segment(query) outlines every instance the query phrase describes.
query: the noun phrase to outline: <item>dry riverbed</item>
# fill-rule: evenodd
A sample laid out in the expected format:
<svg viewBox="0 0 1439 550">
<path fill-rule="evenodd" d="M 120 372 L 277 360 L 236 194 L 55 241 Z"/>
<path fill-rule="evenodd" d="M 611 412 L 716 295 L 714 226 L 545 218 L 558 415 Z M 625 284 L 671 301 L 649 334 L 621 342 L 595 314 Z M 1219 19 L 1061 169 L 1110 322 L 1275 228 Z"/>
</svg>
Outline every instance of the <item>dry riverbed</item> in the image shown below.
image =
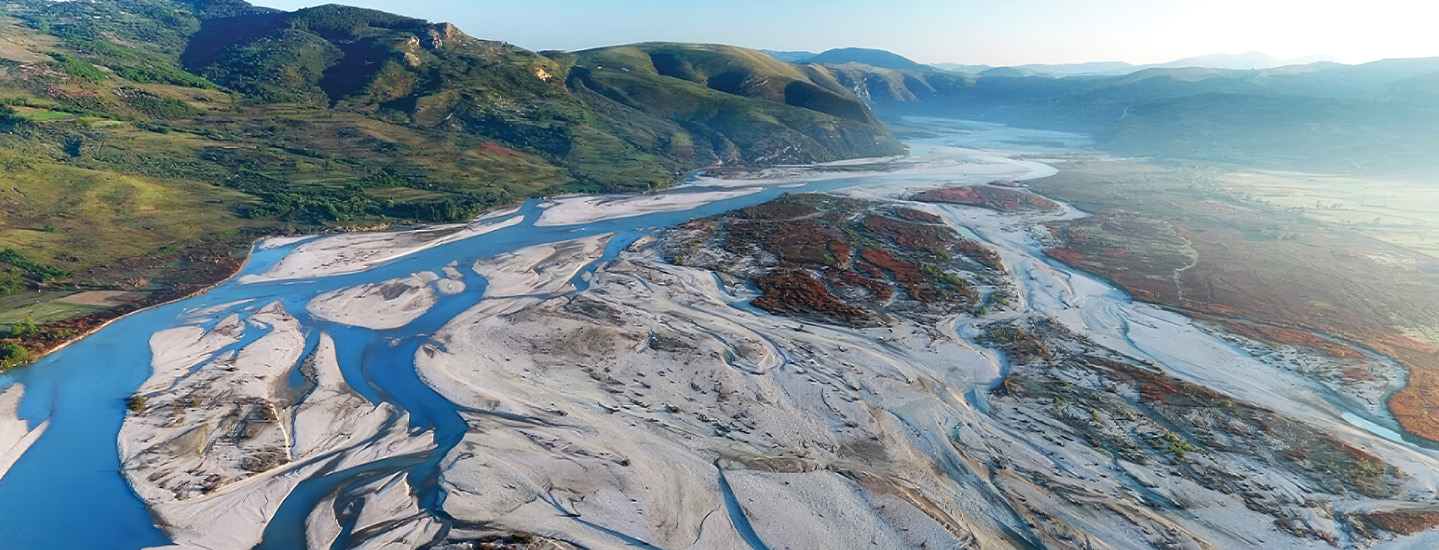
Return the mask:
<svg viewBox="0 0 1439 550">
<path fill-rule="evenodd" d="M 371 402 L 349 385 L 329 323 L 380 330 L 405 327 L 472 285 L 486 284 L 483 295 L 431 334 L 412 334 L 414 369 L 423 383 L 459 409 L 463 433 L 438 461 L 442 516 L 425 513 L 415 478 L 389 473 L 328 495 L 303 520 L 308 548 L 395 548 L 1296 548 L 1422 546 L 1438 542 L 1426 523 L 1439 476 L 1436 455 L 1355 418 L 1392 422 L 1382 401 L 1403 376 L 1401 366 L 1376 354 L 1334 358 L 1269 338 L 1223 332 L 1169 310 L 1132 301 L 1105 281 L 1058 264 L 1043 251 L 1058 244 L 1048 227 L 1085 218 L 1085 212 L 1027 194 L 1021 181 L 1054 173 L 1036 161 L 1006 161 L 995 153 L 939 150 L 923 162 L 877 161 L 896 183 L 788 197 L 655 232 L 606 258 L 613 234 L 579 236 L 319 294 L 304 309 L 324 323 L 311 328 L 279 302 L 228 304 L 151 337 L 154 373 L 140 389 L 119 437 L 125 475 L 178 546 L 196 548 L 251 548 L 299 484 L 329 472 L 436 450 L 435 432 L 410 428 L 408 412 L 387 401 Z M 303 242 L 266 281 L 362 272 L 395 257 L 515 220 L 495 219 L 443 232 Z M 692 206 L 752 189 L 724 184 L 725 191 L 679 193 L 675 198 L 564 199 L 549 208 L 549 224 L 568 225 Z M 40 426 L 0 424 L 0 447 L 16 447 Z M 823 178 L 843 164 L 812 172 L 757 174 L 753 180 Z M 1364 384 L 1330 385 L 1322 373 L 1367 371 Z"/>
</svg>

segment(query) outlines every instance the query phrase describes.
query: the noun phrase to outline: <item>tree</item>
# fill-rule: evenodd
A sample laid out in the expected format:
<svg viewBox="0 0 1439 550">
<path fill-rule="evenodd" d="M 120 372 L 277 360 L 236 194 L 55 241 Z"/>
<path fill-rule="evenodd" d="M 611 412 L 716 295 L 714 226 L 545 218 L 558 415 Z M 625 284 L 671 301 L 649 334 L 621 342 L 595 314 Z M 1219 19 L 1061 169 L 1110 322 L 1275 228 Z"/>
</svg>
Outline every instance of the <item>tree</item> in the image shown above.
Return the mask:
<svg viewBox="0 0 1439 550">
<path fill-rule="evenodd" d="M 0 345 L 0 370 L 4 370 L 12 368 L 24 363 L 30 360 L 30 355 L 27 349 L 13 342 L 6 342 Z"/>
<path fill-rule="evenodd" d="M 10 337 L 22 338 L 32 336 L 37 336 L 41 334 L 41 330 L 35 323 L 33 317 L 27 315 L 25 320 L 18 322 L 10 327 Z"/>
</svg>

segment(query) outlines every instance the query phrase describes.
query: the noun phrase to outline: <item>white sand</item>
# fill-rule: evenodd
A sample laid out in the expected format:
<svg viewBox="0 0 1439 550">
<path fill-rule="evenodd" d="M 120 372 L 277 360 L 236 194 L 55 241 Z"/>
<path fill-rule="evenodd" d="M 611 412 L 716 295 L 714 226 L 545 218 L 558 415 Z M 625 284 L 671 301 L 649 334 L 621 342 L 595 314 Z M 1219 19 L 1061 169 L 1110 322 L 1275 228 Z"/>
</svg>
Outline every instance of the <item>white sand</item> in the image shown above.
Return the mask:
<svg viewBox="0 0 1439 550">
<path fill-rule="evenodd" d="M 915 362 L 944 364 L 947 371 L 992 368 L 988 358 L 954 345 L 921 346 L 902 357 L 877 352 L 879 346 L 865 346 L 853 331 L 808 325 L 809 333 L 795 333 L 793 320 L 753 317 L 730 307 L 708 272 L 659 264 L 622 261 L 601 270 L 583 296 L 599 303 L 594 310 L 614 312 L 616 320 L 591 323 L 573 313 L 560 313 L 567 298 L 508 300 L 519 305 L 498 316 L 483 303 L 453 320 L 417 358 L 420 372 L 428 384 L 459 404 L 507 415 L 543 418 L 557 424 L 552 427 L 475 416 L 479 428 L 448 456 L 445 464 L 446 510 L 457 517 L 531 532 L 564 534 L 566 539 L 595 547 L 613 547 L 617 540 L 566 520 L 543 497 L 548 494 L 584 519 L 661 547 L 729 547 L 740 541 L 726 512 L 713 456 L 778 456 L 812 449 L 814 465 L 839 458 L 828 453 L 841 442 L 871 434 L 893 444 L 882 428 L 866 423 L 832 432 L 836 418 L 867 418 L 855 388 L 894 379 L 920 380 Z M 782 515 L 756 509 L 751 521 L 781 529 L 792 525 L 795 540 L 836 541 L 873 527 L 897 548 L 939 543 L 918 512 L 906 515 L 903 531 L 881 511 L 866 505 L 853 511 L 860 519 L 852 531 L 836 531 L 815 514 L 780 505 Z M 653 333 L 667 334 L 693 347 L 689 350 L 659 351 L 646 343 Z M 812 496 L 820 502 L 836 499 L 845 483 L 836 475 Z M 745 430 L 725 437 L 713 435 L 716 422 Z M 908 505 L 893 498 L 884 503 L 899 512 Z M 851 370 L 849 365 L 865 365 L 875 377 Z M 534 289 L 508 287 L 508 292 L 534 294 Z M 913 389 L 887 391 L 889 395 L 913 395 Z M 574 262 L 556 270 L 572 273 Z"/>
<path fill-rule="evenodd" d="M 574 276 L 587 265 L 599 259 L 613 234 L 603 234 L 574 240 L 533 246 L 477 261 L 472 269 L 485 278 L 488 285 L 483 293 L 486 298 L 553 293 L 563 290 Z"/>
<path fill-rule="evenodd" d="M 760 188 L 746 188 L 733 190 L 700 192 L 682 192 L 672 191 L 641 195 L 586 195 L 556 198 L 535 223 L 536 226 L 561 226 L 591 223 L 598 221 L 630 217 L 653 213 L 687 210 L 708 203 L 742 196 L 758 192 Z"/>
<path fill-rule="evenodd" d="M 335 511 L 336 495 L 332 494 L 321 500 L 315 508 L 306 518 L 305 527 L 306 527 L 305 538 L 308 550 L 330 550 L 343 532 L 343 527 L 339 522 Z"/>
<path fill-rule="evenodd" d="M 277 248 L 301 242 L 319 237 L 319 235 L 302 235 L 298 236 L 272 237 L 264 239 L 256 244 L 256 248 L 262 250 Z"/>
<path fill-rule="evenodd" d="M 386 404 L 372 405 L 348 387 L 340 371 L 331 337 L 322 334 L 310 362 L 313 389 L 295 401 L 286 381 L 306 346 L 299 323 L 275 303 L 238 322 L 270 331 L 235 354 L 213 357 L 217 343 L 233 341 L 234 320 L 221 323 L 227 332 L 207 334 L 177 328 L 152 337 L 156 377 L 145 383 L 140 393 L 149 399 L 144 411 L 127 416 L 119 437 L 123 473 L 180 548 L 249 548 L 260 542 L 264 528 L 286 497 L 301 482 L 314 475 L 432 448 L 430 433 L 409 434 L 407 414 Z M 242 438 L 232 437 L 237 423 L 248 425 Z M 188 366 L 208 353 L 211 357 L 192 370 Z M 327 532 L 325 525 L 312 528 L 317 535 Z"/>
<path fill-rule="evenodd" d="M 488 216 L 467 225 L 450 225 L 411 231 L 379 233 L 360 233 L 325 237 L 305 242 L 264 273 L 247 275 L 237 279 L 242 283 L 255 283 L 318 277 L 361 272 L 382 264 L 420 251 L 516 225 L 523 220 L 518 216 L 497 221 Z M 491 216 L 504 216 L 500 213 Z"/>
<path fill-rule="evenodd" d="M 318 296 L 307 305 L 307 310 L 315 316 L 334 322 L 380 330 L 403 327 L 422 315 L 436 302 L 436 292 L 430 283 L 436 280 L 433 276 L 427 277 L 417 273 L 410 277 L 393 279 L 377 283 L 361 285 L 324 293 Z M 455 282 L 445 279 L 446 288 L 451 291 Z"/>
<path fill-rule="evenodd" d="M 8 388 L 0 389 L 0 481 L 13 465 L 45 431 L 49 424 L 47 420 L 34 427 L 18 416 L 18 406 L 24 395 L 24 387 L 18 383 Z"/>
<path fill-rule="evenodd" d="M 434 285 L 437 292 L 441 295 L 452 295 L 460 293 L 464 291 L 466 287 L 465 283 L 456 280 L 448 279 L 435 281 Z"/>
<path fill-rule="evenodd" d="M 142 393 L 164 390 L 169 387 L 192 367 L 204 360 L 210 359 L 219 350 L 239 341 L 245 330 L 237 313 L 221 321 L 208 331 L 196 325 L 178 327 L 158 332 L 151 337 L 150 344 L 153 351 L 151 377 L 137 390 Z"/>
</svg>

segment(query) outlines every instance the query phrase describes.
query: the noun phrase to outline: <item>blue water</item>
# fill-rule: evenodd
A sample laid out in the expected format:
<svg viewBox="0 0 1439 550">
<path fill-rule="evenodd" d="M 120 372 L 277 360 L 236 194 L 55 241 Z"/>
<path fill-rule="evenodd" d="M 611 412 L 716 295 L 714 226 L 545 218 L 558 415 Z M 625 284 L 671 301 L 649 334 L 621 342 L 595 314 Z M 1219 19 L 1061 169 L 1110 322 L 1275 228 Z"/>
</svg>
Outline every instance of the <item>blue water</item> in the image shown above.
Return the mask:
<svg viewBox="0 0 1439 550">
<path fill-rule="evenodd" d="M 49 429 L 0 482 L 0 548 L 10 550 L 70 548 L 133 549 L 169 543 L 120 474 L 116 438 L 126 413 L 124 402 L 150 374 L 149 336 L 159 331 L 195 322 L 186 312 L 237 302 L 209 320 L 209 324 L 233 311 L 251 310 L 279 300 L 307 329 L 311 346 L 320 332 L 332 334 L 345 378 L 357 392 L 372 402 L 388 402 L 409 412 L 412 430 L 433 430 L 436 451 L 382 461 L 346 471 L 326 472 L 305 482 L 287 499 L 266 531 L 265 548 L 293 548 L 303 538 L 303 518 L 324 497 L 396 472 L 405 472 L 420 493 L 422 507 L 443 521 L 442 496 L 435 483 L 439 460 L 463 437 L 467 427 L 457 408 L 420 381 L 412 360 L 418 347 L 449 320 L 481 300 L 484 280 L 467 269 L 473 261 L 524 247 L 606 233 L 616 233 L 600 262 L 609 261 L 640 237 L 658 228 L 767 201 L 787 192 L 822 191 L 864 184 L 938 183 L 947 179 L 943 174 L 916 175 L 870 174 L 860 177 L 812 182 L 798 188 L 775 188 L 678 212 L 658 213 L 573 226 L 535 227 L 540 201 L 529 201 L 514 215 L 524 217 L 518 225 L 412 254 L 366 272 L 315 279 L 249 284 L 225 282 L 206 294 L 129 316 L 19 372 L 0 377 L 0 387 L 22 382 L 27 389 L 19 414 L 34 425 L 49 419 Z M 440 269 L 454 261 L 466 272 L 464 293 L 442 297 L 428 313 L 402 329 L 379 331 L 339 325 L 307 316 L 304 305 L 322 292 Z M 263 273 L 297 245 L 255 252 L 240 275 Z M 963 144 L 963 138 L 947 137 L 914 142 L 916 152 L 929 152 L 933 146 Z M 995 139 L 993 129 L 986 127 L 984 141 Z M 247 338 L 257 337 L 255 329 L 247 329 Z M 703 191 L 697 188 L 672 192 Z"/>
</svg>

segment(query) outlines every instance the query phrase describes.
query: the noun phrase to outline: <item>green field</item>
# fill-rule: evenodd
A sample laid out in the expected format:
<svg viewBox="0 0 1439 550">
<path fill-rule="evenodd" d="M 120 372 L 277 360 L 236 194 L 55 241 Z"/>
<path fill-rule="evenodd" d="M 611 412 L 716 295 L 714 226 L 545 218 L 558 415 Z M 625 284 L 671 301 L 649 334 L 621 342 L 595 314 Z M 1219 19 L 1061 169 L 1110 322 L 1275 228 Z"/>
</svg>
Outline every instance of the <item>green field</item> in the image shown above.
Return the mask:
<svg viewBox="0 0 1439 550">
<path fill-rule="evenodd" d="M 58 120 L 73 120 L 78 117 L 71 113 L 30 108 L 21 108 L 17 110 L 19 115 L 30 121 L 39 122 Z"/>
<path fill-rule="evenodd" d="M 64 303 L 55 300 L 75 293 L 73 292 L 26 292 L 21 294 L 0 297 L 0 332 L 8 332 L 11 325 L 29 319 L 42 324 L 105 309 L 103 306 L 94 306 Z"/>
<path fill-rule="evenodd" d="M 0 175 L 5 182 L 0 197 L 10 207 L 0 213 L 0 248 L 20 249 L 32 260 L 81 273 L 125 259 L 151 254 L 166 246 L 232 234 L 256 223 L 236 215 L 233 208 L 251 199 L 247 195 L 213 185 L 181 180 L 159 180 L 74 167 L 42 160 L 28 159 L 6 151 L 0 151 Z"/>
</svg>

